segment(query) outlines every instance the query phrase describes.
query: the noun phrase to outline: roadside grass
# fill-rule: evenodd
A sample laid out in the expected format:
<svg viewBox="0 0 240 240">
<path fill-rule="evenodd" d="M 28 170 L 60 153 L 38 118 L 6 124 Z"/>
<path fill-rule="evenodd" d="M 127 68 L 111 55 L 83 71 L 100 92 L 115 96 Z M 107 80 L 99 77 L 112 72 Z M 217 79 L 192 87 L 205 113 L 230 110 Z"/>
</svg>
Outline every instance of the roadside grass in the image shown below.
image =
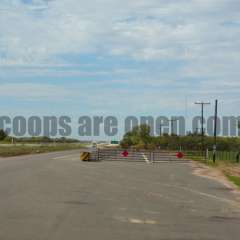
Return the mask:
<svg viewBox="0 0 240 240">
<path fill-rule="evenodd" d="M 27 144 L 17 145 L 13 145 L 9 144 L 4 146 L 0 146 L 0 157 L 7 157 L 24 155 L 33 154 L 45 153 L 49 152 L 62 151 L 78 149 L 85 147 L 86 147 L 86 145 L 77 143 L 58 143 L 56 144 L 43 144 L 35 145 Z"/>
<path fill-rule="evenodd" d="M 226 173 L 227 178 L 236 185 L 240 188 L 240 177 L 227 174 Z"/>
<path fill-rule="evenodd" d="M 229 154 L 223 153 L 221 154 L 221 158 L 218 158 L 215 163 L 213 162 L 211 154 L 209 157 L 211 158 L 207 159 L 199 154 L 194 154 L 190 152 L 190 153 L 187 154 L 187 157 L 192 160 L 195 161 L 205 164 L 210 167 L 219 169 L 227 178 L 227 179 L 233 183 L 237 186 L 240 187 L 240 164 L 233 160 L 235 155 L 234 154 L 234 153 Z"/>
</svg>

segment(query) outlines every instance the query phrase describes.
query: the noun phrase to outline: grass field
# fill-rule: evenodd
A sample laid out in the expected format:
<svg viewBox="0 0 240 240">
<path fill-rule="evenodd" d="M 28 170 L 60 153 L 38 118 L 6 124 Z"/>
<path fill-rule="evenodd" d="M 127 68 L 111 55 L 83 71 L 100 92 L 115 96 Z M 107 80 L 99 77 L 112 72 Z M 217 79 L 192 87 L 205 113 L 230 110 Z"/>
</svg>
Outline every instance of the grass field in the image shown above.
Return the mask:
<svg viewBox="0 0 240 240">
<path fill-rule="evenodd" d="M 19 144 L 15 145 L 9 144 L 1 144 L 0 147 L 0 157 L 6 157 L 23 155 L 30 154 L 36 154 L 49 152 L 60 151 L 70 150 L 79 149 L 85 147 L 86 147 L 86 145 L 78 143 L 58 143 L 56 144 Z"/>
<path fill-rule="evenodd" d="M 226 175 L 229 180 L 239 187 L 240 187 L 240 177 L 236 176 L 228 175 Z"/>
</svg>

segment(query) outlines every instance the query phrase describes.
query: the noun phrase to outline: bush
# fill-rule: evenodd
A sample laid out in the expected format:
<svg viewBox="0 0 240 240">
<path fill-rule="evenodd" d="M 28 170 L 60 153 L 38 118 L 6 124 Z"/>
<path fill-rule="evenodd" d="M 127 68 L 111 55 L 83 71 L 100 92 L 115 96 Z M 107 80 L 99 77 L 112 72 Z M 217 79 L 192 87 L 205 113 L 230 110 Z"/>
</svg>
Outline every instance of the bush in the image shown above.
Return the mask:
<svg viewBox="0 0 240 240">
<path fill-rule="evenodd" d="M 0 141 L 3 141 L 8 135 L 5 131 L 1 129 L 0 132 Z"/>
</svg>

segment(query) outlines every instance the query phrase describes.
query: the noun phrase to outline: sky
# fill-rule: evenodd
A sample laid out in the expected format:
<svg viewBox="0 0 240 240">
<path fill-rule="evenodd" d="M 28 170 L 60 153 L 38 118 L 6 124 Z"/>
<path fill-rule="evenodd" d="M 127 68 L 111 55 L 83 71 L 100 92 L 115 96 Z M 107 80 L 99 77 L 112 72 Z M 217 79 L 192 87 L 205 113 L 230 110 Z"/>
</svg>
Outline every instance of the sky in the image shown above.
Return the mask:
<svg viewBox="0 0 240 240">
<path fill-rule="evenodd" d="M 67 115 L 72 116 L 91 115 L 112 115 L 121 117 L 131 115 L 150 115 L 155 116 L 164 115 L 168 116 L 177 115 L 195 115 L 200 113 L 199 106 L 193 105 L 196 100 L 210 101 L 212 105 L 206 108 L 206 114 L 212 115 L 214 109 L 213 103 L 215 99 L 219 99 L 220 115 L 239 115 L 240 96 L 239 92 L 240 82 L 240 0 L 83 0 L 0 0 L 0 103 L 1 115 L 8 115 L 12 116 L 21 115 L 25 116 L 38 115 Z"/>
</svg>

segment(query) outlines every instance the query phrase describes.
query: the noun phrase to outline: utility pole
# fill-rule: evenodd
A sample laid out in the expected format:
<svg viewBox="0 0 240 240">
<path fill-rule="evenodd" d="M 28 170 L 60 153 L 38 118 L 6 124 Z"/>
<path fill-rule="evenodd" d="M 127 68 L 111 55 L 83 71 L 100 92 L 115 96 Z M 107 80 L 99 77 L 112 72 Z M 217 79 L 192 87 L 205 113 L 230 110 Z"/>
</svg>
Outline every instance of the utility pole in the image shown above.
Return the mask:
<svg viewBox="0 0 240 240">
<path fill-rule="evenodd" d="M 171 122 L 171 135 L 173 135 L 173 123 L 179 120 L 176 118 L 174 119 L 169 119 L 168 122 Z"/>
<path fill-rule="evenodd" d="M 214 123 L 214 139 L 213 154 L 213 160 L 214 164 L 216 161 L 216 157 L 217 143 L 217 122 L 218 118 L 217 120 L 218 116 L 217 117 L 218 113 L 218 100 L 215 100 L 215 108 Z"/>
<path fill-rule="evenodd" d="M 201 139 L 202 151 L 202 155 L 204 155 L 204 106 L 209 105 L 211 104 L 208 102 L 195 102 L 196 105 L 201 105 Z"/>
</svg>

